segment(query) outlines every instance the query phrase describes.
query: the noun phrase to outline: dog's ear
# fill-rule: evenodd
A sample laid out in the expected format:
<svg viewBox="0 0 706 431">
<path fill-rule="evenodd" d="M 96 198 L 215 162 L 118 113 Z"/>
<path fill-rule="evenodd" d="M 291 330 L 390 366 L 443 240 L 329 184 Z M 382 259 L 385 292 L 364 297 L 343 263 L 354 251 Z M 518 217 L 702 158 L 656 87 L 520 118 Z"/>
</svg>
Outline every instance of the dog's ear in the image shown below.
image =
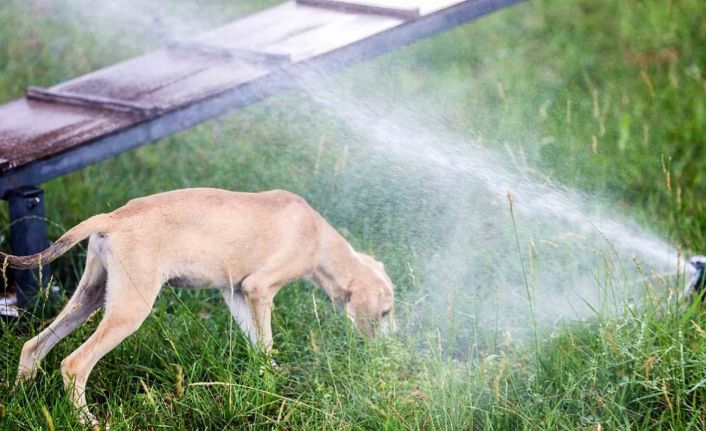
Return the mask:
<svg viewBox="0 0 706 431">
<path fill-rule="evenodd" d="M 347 290 L 343 290 L 337 295 L 336 299 L 336 303 L 340 305 L 343 305 L 349 303 L 352 295 L 351 291 L 346 289 Z"/>
</svg>

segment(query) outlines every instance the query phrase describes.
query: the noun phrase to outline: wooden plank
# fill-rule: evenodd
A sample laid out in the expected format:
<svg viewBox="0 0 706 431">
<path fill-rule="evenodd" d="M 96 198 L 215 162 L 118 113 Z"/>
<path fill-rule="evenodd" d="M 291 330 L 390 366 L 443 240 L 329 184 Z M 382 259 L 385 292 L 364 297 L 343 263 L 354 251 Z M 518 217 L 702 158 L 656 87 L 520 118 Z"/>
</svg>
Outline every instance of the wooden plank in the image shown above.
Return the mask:
<svg viewBox="0 0 706 431">
<path fill-rule="evenodd" d="M 193 40 L 179 41 L 173 42 L 168 45 L 168 49 L 175 50 L 191 54 L 197 54 L 209 56 L 215 56 L 227 59 L 238 59 L 252 63 L 259 63 L 271 66 L 280 67 L 291 62 L 291 57 L 286 54 L 276 54 L 253 51 L 245 49 L 231 48 L 219 45 L 209 44 Z"/>
<path fill-rule="evenodd" d="M 392 7 L 384 4 L 368 2 L 354 1 L 330 0 L 296 0 L 297 3 L 302 5 L 333 10 L 347 13 L 358 14 L 365 14 L 380 15 L 405 20 L 415 19 L 420 17 L 420 8 L 410 8 Z"/>
<path fill-rule="evenodd" d="M 66 105 L 37 101 L 22 98 L 0 106 L 0 171 L 13 171 L 36 160 L 55 155 L 95 138 L 137 123 L 140 119 L 136 116 L 110 111 L 98 113 L 94 110 L 78 106 Z M 35 185 L 39 182 L 23 185 Z"/>
<path fill-rule="evenodd" d="M 49 102 L 80 106 L 97 109 L 113 111 L 134 114 L 145 117 L 150 117 L 162 114 L 165 110 L 158 106 L 151 106 L 139 103 L 113 99 L 104 97 L 68 92 L 54 91 L 47 89 L 36 87 L 27 87 L 26 92 L 27 98 Z"/>
<path fill-rule="evenodd" d="M 321 55 L 331 53 L 396 27 L 400 24 L 399 20 L 387 17 L 370 15 L 341 14 L 338 18 L 324 25 L 290 35 L 260 48 L 264 52 L 286 54 L 290 56 L 295 63 L 309 60 Z"/>
<path fill-rule="evenodd" d="M 162 49 L 99 70 L 51 87 L 55 91 L 82 94 L 118 100 L 165 106 L 171 105 L 168 100 L 157 100 L 151 96 L 154 92 L 169 86 L 177 86 L 186 79 L 203 71 L 223 63 L 225 60 L 211 57 L 207 58 L 194 58 L 170 51 Z"/>
<path fill-rule="evenodd" d="M 376 15 L 357 15 L 304 6 L 292 1 L 264 11 L 250 19 L 242 20 L 213 31 L 195 39 L 201 42 L 234 49 L 248 50 L 275 55 L 288 55 L 293 63 L 303 61 L 373 36 L 403 23 L 400 19 Z"/>
<path fill-rule="evenodd" d="M 112 132 L 143 122 L 145 117 L 116 111 L 102 111 L 86 106 L 57 104 L 34 99 L 22 98 L 0 106 L 0 172 L 12 170 L 33 161 L 66 151 Z M 268 68 L 241 62 L 222 62 L 216 67 L 205 68 L 192 73 L 172 76 L 172 81 L 160 86 L 159 80 L 134 88 L 121 83 L 105 83 L 102 94 L 115 94 L 124 89 L 125 100 L 130 101 L 129 96 L 139 95 L 138 101 L 145 104 L 158 103 L 164 113 L 201 100 L 251 81 L 267 74 Z M 94 87 L 106 81 L 102 74 L 85 81 L 74 81 L 72 88 L 80 89 L 88 93 Z M 64 84 L 51 89 L 64 88 Z"/>
<path fill-rule="evenodd" d="M 261 47 L 306 31 L 325 25 L 339 18 L 342 14 L 338 12 L 301 6 L 292 0 L 281 4 L 205 33 L 194 38 L 197 42 L 227 47 L 262 52 Z"/>
</svg>

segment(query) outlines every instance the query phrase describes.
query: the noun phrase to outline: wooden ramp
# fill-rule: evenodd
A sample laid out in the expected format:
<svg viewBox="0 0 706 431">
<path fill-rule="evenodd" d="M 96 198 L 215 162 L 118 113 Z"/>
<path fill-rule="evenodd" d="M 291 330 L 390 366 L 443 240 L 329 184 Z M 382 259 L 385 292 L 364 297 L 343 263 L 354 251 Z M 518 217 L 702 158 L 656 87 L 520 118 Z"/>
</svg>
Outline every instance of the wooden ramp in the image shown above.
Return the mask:
<svg viewBox="0 0 706 431">
<path fill-rule="evenodd" d="M 26 97 L 0 106 L 0 197 L 19 187 L 35 185 L 117 154 L 128 149 L 153 141 L 261 99 L 294 85 L 303 74 L 325 72 L 392 50 L 421 38 L 460 24 L 518 0 L 381 0 L 375 1 L 298 0 L 288 2 L 242 19 L 192 39 L 174 43 L 165 48 L 45 89 L 29 88 Z"/>
<path fill-rule="evenodd" d="M 34 186 L 133 148 L 159 139 L 297 85 L 302 78 L 331 71 L 395 49 L 419 39 L 469 21 L 520 0 L 298 0 L 290 1 L 244 18 L 189 40 L 177 41 L 162 49 L 88 74 L 49 88 L 28 88 L 25 97 L 0 106 L 0 197 L 9 200 L 13 221 L 33 216 L 35 221 L 12 223 L 13 253 L 30 254 L 46 247 L 42 194 Z M 40 238 L 29 245 L 28 233 Z"/>
</svg>

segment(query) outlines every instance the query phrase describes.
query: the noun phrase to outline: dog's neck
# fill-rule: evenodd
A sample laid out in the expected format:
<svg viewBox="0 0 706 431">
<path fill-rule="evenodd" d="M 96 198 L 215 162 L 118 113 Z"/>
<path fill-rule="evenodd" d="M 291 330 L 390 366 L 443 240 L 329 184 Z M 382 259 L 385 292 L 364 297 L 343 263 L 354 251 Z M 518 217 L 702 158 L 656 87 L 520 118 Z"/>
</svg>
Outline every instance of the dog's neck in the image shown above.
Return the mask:
<svg viewBox="0 0 706 431">
<path fill-rule="evenodd" d="M 312 274 L 313 281 L 320 286 L 337 305 L 342 305 L 348 302 L 356 273 L 364 266 L 352 248 L 344 238 L 331 227 L 327 226 L 320 238 L 320 250 L 318 263 Z"/>
</svg>

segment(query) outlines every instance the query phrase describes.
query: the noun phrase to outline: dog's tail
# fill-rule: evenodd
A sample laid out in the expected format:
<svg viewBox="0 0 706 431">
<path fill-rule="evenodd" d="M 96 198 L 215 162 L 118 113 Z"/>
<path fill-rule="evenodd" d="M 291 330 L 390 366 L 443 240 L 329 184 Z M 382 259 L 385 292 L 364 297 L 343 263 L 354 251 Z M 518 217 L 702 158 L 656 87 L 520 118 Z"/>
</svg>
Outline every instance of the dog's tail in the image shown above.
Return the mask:
<svg viewBox="0 0 706 431">
<path fill-rule="evenodd" d="M 41 252 L 36 254 L 25 256 L 16 256 L 0 252 L 0 264 L 3 270 L 8 267 L 18 269 L 31 269 L 51 262 L 66 252 L 78 243 L 88 237 L 92 234 L 102 232 L 107 232 L 111 225 L 108 214 L 100 214 L 83 221 L 66 232 L 48 248 Z"/>
</svg>

